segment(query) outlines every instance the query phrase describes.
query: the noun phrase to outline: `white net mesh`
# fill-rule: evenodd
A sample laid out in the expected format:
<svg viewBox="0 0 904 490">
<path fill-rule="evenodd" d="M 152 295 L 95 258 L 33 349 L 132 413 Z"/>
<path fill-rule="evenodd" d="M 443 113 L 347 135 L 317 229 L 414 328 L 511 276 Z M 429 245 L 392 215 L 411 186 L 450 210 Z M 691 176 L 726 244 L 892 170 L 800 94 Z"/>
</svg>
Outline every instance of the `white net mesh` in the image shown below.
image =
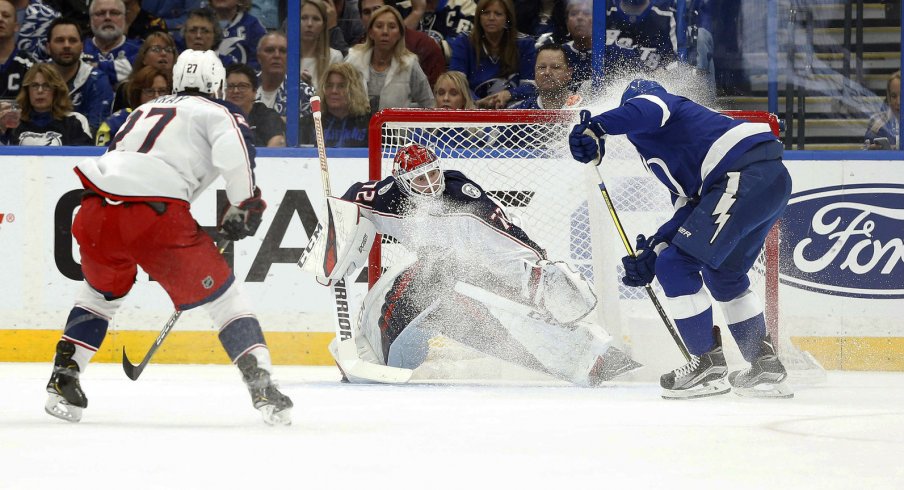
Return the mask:
<svg viewBox="0 0 904 490">
<path fill-rule="evenodd" d="M 547 250 L 548 259 L 567 261 L 594 283 L 600 302 L 595 317 L 634 358 L 648 366 L 646 373 L 652 378 L 684 362 L 643 288 L 629 288 L 621 284 L 622 268 L 620 259 L 627 253 L 601 195 L 595 169 L 572 160 L 568 146 L 568 133 L 577 119 L 577 113 L 564 111 L 415 111 L 398 110 L 380 113 L 385 119 L 381 126 L 382 146 L 371 148 L 371 178 L 383 178 L 391 173 L 392 159 L 399 148 L 412 143 L 424 144 L 435 150 L 445 168 L 459 170 L 482 186 L 506 211 L 512 221 L 524 229 L 532 239 Z M 601 174 L 631 246 L 638 234 L 651 235 L 672 213 L 668 192 L 646 169 L 632 145 L 623 137 L 609 137 Z M 774 336 L 778 306 L 776 260 L 767 263 L 768 253 L 763 253 L 750 275 L 755 290 L 766 304 Z M 380 251 L 371 257 L 383 270 L 414 257 L 390 237 L 383 237 Z M 775 238 L 770 243 L 776 259 L 778 242 Z M 661 302 L 665 303 L 665 295 L 653 283 Z M 730 344 L 730 336 L 724 328 L 726 344 Z"/>
</svg>

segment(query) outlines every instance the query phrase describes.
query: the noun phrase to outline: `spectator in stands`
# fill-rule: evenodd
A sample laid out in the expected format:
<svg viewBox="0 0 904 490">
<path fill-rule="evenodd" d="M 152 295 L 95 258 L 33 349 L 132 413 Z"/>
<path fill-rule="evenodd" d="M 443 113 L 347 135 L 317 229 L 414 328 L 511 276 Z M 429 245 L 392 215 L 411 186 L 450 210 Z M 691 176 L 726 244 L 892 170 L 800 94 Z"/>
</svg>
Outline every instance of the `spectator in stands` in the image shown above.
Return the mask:
<svg viewBox="0 0 904 490">
<path fill-rule="evenodd" d="M 564 8 L 567 0 L 513 0 L 513 4 L 517 14 L 517 22 L 515 25 L 518 31 L 537 38 L 545 34 L 553 32 L 557 20 L 565 18 Z"/>
<path fill-rule="evenodd" d="M 251 128 L 253 134 L 255 147 L 286 147 L 286 140 L 285 135 L 286 127 L 285 123 L 278 113 L 259 102 L 255 102 L 255 95 L 258 83 L 254 70 L 247 65 L 241 64 L 234 64 L 226 69 L 227 76 L 226 99 L 239 107 L 245 114 L 247 122 Z"/>
<path fill-rule="evenodd" d="M 625 59 L 609 59 L 611 55 L 607 49 L 607 67 L 613 61 L 617 66 L 622 64 L 633 65 L 637 61 L 642 69 L 648 72 L 653 72 L 659 69 L 669 69 L 676 63 L 678 50 L 675 13 L 672 8 L 665 6 L 659 7 L 651 0 L 608 0 L 607 45 L 612 45 L 631 48 L 620 52 L 625 55 Z M 615 58 L 615 52 L 611 56 Z"/>
<path fill-rule="evenodd" d="M 331 47 L 340 51 L 344 58 L 348 53 L 350 46 L 365 35 L 364 25 L 359 13 L 359 0 L 323 0 L 327 10 L 327 23 L 328 35 Z"/>
<path fill-rule="evenodd" d="M 441 47 L 446 58 L 450 57 L 450 49 L 448 43 L 454 37 L 471 32 L 474 24 L 477 7 L 475 0 L 398 0 L 388 5 L 398 8 L 404 19 L 405 26 L 425 33 L 434 39 Z"/>
<path fill-rule="evenodd" d="M 110 82 L 111 87 L 128 78 L 132 70 L 132 64 L 139 49 L 139 42 L 125 38 L 125 5 L 123 0 L 94 0 L 89 8 L 91 27 L 94 36 L 85 40 L 84 47 L 85 60 L 91 63 L 107 75 Z"/>
<path fill-rule="evenodd" d="M 126 37 L 135 40 L 140 41 L 146 38 L 149 33 L 156 32 L 168 32 L 167 26 L 164 20 L 142 8 L 141 0 L 124 0 L 126 15 Z"/>
<path fill-rule="evenodd" d="M 434 95 L 437 108 L 446 109 L 475 109 L 476 107 L 470 92 L 466 76 L 462 72 L 454 71 L 449 71 L 441 74 L 434 85 Z"/>
<path fill-rule="evenodd" d="M 511 0 L 480 0 L 477 7 L 478 19 L 469 35 L 462 35 L 451 40 L 450 45 L 452 53 L 449 63 L 449 70 L 460 71 L 466 74 L 472 94 L 478 99 L 487 97 L 503 90 L 507 90 L 517 97 L 527 90 L 534 75 L 533 70 L 536 55 L 533 38 L 517 32 L 514 27 L 515 14 Z"/>
<path fill-rule="evenodd" d="M 695 0 L 687 4 L 689 23 L 689 31 L 688 62 L 696 68 L 705 78 L 707 82 L 707 87 L 713 97 L 715 93 L 715 73 L 714 54 L 715 44 L 713 35 L 715 16 L 717 7 L 715 0 Z"/>
<path fill-rule="evenodd" d="M 900 124 L 901 80 L 901 69 L 892 74 L 887 83 L 886 104 L 882 111 L 872 116 L 869 120 L 865 136 L 867 149 L 875 150 L 882 149 L 900 149 L 898 140 Z"/>
<path fill-rule="evenodd" d="M 421 67 L 427 76 L 429 84 L 433 86 L 436 82 L 440 74 L 446 71 L 446 59 L 438 44 L 427 34 L 410 28 L 406 26 L 404 38 L 406 48 L 417 56 Z M 359 0 L 359 6 L 361 21 L 365 24 L 369 23 L 371 15 L 377 8 L 387 4 L 384 0 Z M 365 42 L 365 37 L 362 30 L 362 37 L 356 42 Z"/>
<path fill-rule="evenodd" d="M 260 102 L 279 113 L 282 117 L 286 118 L 286 107 L 287 95 L 285 83 L 287 74 L 287 39 L 284 33 L 278 32 L 271 32 L 262 37 L 257 48 L 257 56 L 260 66 L 260 71 L 258 75 L 259 84 L 256 101 Z"/>
<path fill-rule="evenodd" d="M 189 12 L 201 7 L 203 0 L 142 0 L 142 7 L 154 15 L 160 17 L 166 24 L 171 33 L 180 31 L 185 23 Z"/>
<path fill-rule="evenodd" d="M 518 109 L 568 109 L 581 105 L 582 97 L 574 92 L 572 80 L 572 70 L 562 46 L 551 44 L 545 44 L 538 49 L 535 68 L 535 76 L 536 90 L 534 94 L 511 107 Z"/>
<path fill-rule="evenodd" d="M 342 61 L 343 57 L 340 51 L 330 47 L 326 23 L 327 9 L 324 0 L 303 0 L 300 17 L 301 23 L 301 79 L 316 90 L 321 75 L 330 64 Z"/>
<path fill-rule="evenodd" d="M 87 121 L 83 115 L 73 112 L 66 85 L 55 68 L 46 63 L 35 63 L 24 76 L 23 89 L 16 98 L 21 111 L 19 125 L 6 130 L 0 137 L 0 141 L 8 145 L 35 146 L 92 145 L 93 140 L 90 135 Z"/>
<path fill-rule="evenodd" d="M 368 147 L 368 127 L 371 115 L 371 107 L 359 72 L 353 65 L 344 62 L 334 64 L 329 67 L 322 78 L 318 94 L 323 100 L 322 118 L 324 142 L 326 147 Z M 307 116 L 299 126 L 299 141 L 304 144 L 316 144 L 312 116 Z"/>
<path fill-rule="evenodd" d="M 200 51 L 212 50 L 217 53 L 223 37 L 223 30 L 213 11 L 206 8 L 200 8 L 190 12 L 179 35 L 174 37 L 180 52 L 185 49 L 190 49 Z M 225 57 L 221 55 L 219 57 L 224 67 L 234 63 L 234 59 L 230 56 Z"/>
<path fill-rule="evenodd" d="M 222 59 L 231 58 L 230 64 L 224 63 L 224 67 L 234 63 L 244 63 L 257 70 L 259 65 L 256 56 L 256 48 L 260 39 L 267 31 L 260 21 L 248 12 L 246 8 L 239 6 L 239 0 L 210 0 L 210 6 L 213 10 L 223 30 L 223 36 L 218 53 Z"/>
<path fill-rule="evenodd" d="M 142 44 L 134 60 L 132 75 L 125 81 L 116 86 L 114 90 L 115 94 L 113 99 L 112 112 L 116 112 L 127 107 L 132 107 L 127 100 L 127 87 L 133 75 L 145 66 L 154 66 L 171 74 L 177 55 L 177 49 L 173 38 L 166 32 L 155 31 L 149 34 Z"/>
<path fill-rule="evenodd" d="M 18 25 L 15 5 L 9 0 L 0 0 L 0 99 L 14 99 L 20 91 L 23 76 L 34 63 L 33 59 L 25 52 L 20 51 L 16 44 Z"/>
<path fill-rule="evenodd" d="M 136 70 L 124 85 L 127 89 L 125 107 L 115 112 L 101 124 L 95 136 L 95 146 L 109 146 L 112 139 L 124 123 L 133 109 L 158 97 L 172 93 L 172 69 L 164 70 L 152 65 L 148 65 Z"/>
<path fill-rule="evenodd" d="M 13 4 L 16 8 L 18 25 L 17 44 L 20 51 L 29 55 L 35 61 L 43 61 L 47 59 L 46 43 L 47 31 L 52 20 L 60 16 L 59 11 L 48 5 L 32 0 L 13 0 Z"/>
<path fill-rule="evenodd" d="M 277 30 L 280 26 L 279 10 L 278 5 L 278 0 L 256 0 L 251 4 L 249 13 L 259 20 L 268 31 Z"/>
<path fill-rule="evenodd" d="M 556 25 L 552 32 L 541 36 L 535 46 L 540 46 L 549 44 L 561 46 L 571 68 L 572 78 L 572 91 L 577 91 L 583 83 L 589 80 L 592 74 L 592 2 L 588 0 L 570 0 L 563 9 L 561 23 L 556 18 Z M 503 108 L 529 99 L 536 100 L 537 95 L 534 87 L 527 85 L 513 96 L 511 90 L 502 90 L 477 102 L 478 106 L 482 108 Z M 615 63 L 611 60 L 619 59 L 613 51 L 623 51 L 615 46 L 607 46 L 606 57 L 607 66 L 612 67 Z M 609 54 L 614 55 L 610 60 Z M 557 4 L 564 3 L 557 0 Z M 628 54 L 622 58 L 629 58 Z"/>
<path fill-rule="evenodd" d="M 110 114 L 114 94 L 107 75 L 87 62 L 82 61 L 83 44 L 79 24 L 73 19 L 59 17 L 51 23 L 47 43 L 51 59 L 50 65 L 55 68 L 68 88 L 68 99 L 75 111 L 86 117 L 92 134 Z"/>
<path fill-rule="evenodd" d="M 354 46 L 350 51 L 346 61 L 352 64 L 362 76 L 373 111 L 391 107 L 414 107 L 429 108 L 434 106 L 434 98 L 427 78 L 417 61 L 417 57 L 405 48 L 402 18 L 399 12 L 393 7 L 383 6 L 372 13 L 367 28 L 368 36 L 365 43 Z"/>
</svg>

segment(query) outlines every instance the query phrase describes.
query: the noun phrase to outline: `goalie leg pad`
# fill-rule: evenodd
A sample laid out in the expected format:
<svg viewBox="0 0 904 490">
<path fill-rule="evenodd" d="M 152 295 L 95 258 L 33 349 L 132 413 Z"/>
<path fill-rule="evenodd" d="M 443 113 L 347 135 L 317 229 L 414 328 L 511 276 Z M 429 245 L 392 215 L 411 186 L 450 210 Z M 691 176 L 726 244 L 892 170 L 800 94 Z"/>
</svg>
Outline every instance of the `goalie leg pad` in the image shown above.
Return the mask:
<svg viewBox="0 0 904 490">
<path fill-rule="evenodd" d="M 561 323 L 573 323 L 583 318 L 593 310 L 597 302 L 597 298 L 587 280 L 579 273 L 571 269 L 569 265 L 563 262 L 552 262 L 543 260 L 527 270 L 526 280 L 522 291 L 527 299 L 550 314 L 557 321 Z"/>
</svg>

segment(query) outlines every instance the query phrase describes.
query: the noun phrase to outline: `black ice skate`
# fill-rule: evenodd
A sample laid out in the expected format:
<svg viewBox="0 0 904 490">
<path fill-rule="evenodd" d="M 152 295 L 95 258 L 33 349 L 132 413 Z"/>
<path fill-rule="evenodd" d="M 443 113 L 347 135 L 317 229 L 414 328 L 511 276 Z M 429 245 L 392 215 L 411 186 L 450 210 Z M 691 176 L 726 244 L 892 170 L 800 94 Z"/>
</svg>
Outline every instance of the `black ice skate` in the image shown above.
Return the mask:
<svg viewBox="0 0 904 490">
<path fill-rule="evenodd" d="M 768 334 L 761 344 L 759 356 L 751 364 L 750 368 L 740 371 L 735 371 L 729 374 L 728 380 L 737 395 L 747 397 L 770 398 L 790 398 L 794 396 L 792 388 L 785 381 L 787 377 L 787 371 L 779 359 Z"/>
<path fill-rule="evenodd" d="M 258 367 L 256 358 L 250 354 L 246 354 L 238 359 L 237 364 L 242 374 L 243 380 L 247 386 L 255 409 L 261 411 L 264 422 L 270 425 L 291 425 L 291 410 L 293 404 L 290 398 L 280 392 L 271 380 L 270 375 L 267 371 Z"/>
<path fill-rule="evenodd" d="M 75 345 L 69 342 L 61 340 L 57 343 L 53 372 L 46 388 L 48 398 L 45 404 L 45 411 L 52 416 L 71 422 L 76 422 L 80 421 L 83 409 L 87 407 L 87 399 L 80 386 L 79 379 L 80 370 L 77 364 L 72 358 L 75 352 Z"/>
<path fill-rule="evenodd" d="M 597 386 L 602 383 L 631 372 L 643 367 L 643 365 L 632 359 L 624 352 L 614 347 L 609 347 L 604 354 L 597 359 L 588 376 L 588 381 L 591 386 Z"/>
<path fill-rule="evenodd" d="M 661 376 L 662 397 L 666 399 L 690 399 L 717 395 L 729 392 L 731 388 L 726 380 L 727 366 L 722 348 L 722 344 L 718 326 L 713 326 L 713 332 L 715 347 L 711 350 L 699 356 L 692 355 L 689 363 L 671 372 Z"/>
</svg>

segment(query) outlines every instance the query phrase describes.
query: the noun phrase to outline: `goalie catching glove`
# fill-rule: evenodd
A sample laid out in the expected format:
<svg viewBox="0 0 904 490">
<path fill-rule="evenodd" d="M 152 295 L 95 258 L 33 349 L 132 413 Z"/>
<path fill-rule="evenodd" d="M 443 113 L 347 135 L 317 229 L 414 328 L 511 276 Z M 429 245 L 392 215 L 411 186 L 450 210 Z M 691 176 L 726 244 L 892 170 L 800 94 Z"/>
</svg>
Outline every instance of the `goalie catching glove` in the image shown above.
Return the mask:
<svg viewBox="0 0 904 490">
<path fill-rule="evenodd" d="M 266 203 L 261 197 L 261 192 L 259 188 L 255 188 L 254 193 L 250 198 L 246 199 L 237 205 L 228 204 L 222 211 L 219 221 L 218 231 L 229 240 L 236 241 L 255 234 L 262 221 L 262 215 L 266 207 Z"/>
<path fill-rule="evenodd" d="M 625 271 L 625 276 L 621 279 L 625 285 L 633 287 L 641 287 L 651 283 L 655 276 L 655 265 L 658 256 L 669 244 L 659 237 L 655 236 L 648 238 L 641 234 L 637 236 L 636 255 L 623 257 L 622 261 Z"/>
<path fill-rule="evenodd" d="M 540 260 L 536 264 L 530 265 L 526 269 L 525 279 L 522 284 L 522 295 L 532 304 L 547 312 L 559 323 L 567 324 L 575 322 L 583 318 L 592 311 L 596 304 L 597 298 L 587 280 L 579 273 L 571 269 L 569 265 L 563 262 L 551 262 L 547 260 Z"/>
<path fill-rule="evenodd" d="M 579 124 L 575 125 L 569 136 L 569 142 L 570 150 L 574 159 L 583 163 L 588 163 L 592 162 L 596 165 L 600 164 L 605 153 L 605 147 L 606 131 L 599 122 L 594 121 L 589 111 L 583 109 L 580 113 L 581 120 Z"/>
</svg>

